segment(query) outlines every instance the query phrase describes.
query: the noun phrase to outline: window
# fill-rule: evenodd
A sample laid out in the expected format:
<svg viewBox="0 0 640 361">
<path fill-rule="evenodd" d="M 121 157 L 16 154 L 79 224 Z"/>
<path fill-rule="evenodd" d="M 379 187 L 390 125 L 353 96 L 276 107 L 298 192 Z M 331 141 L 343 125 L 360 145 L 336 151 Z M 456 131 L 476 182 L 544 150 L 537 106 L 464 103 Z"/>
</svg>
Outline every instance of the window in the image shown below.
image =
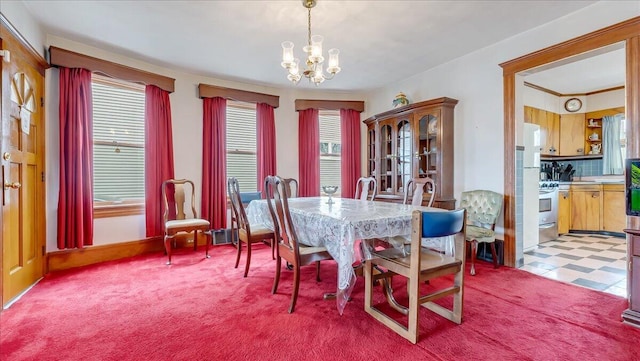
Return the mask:
<svg viewBox="0 0 640 361">
<path fill-rule="evenodd" d="M 145 99 L 144 86 L 100 76 L 94 74 L 92 80 L 93 104 L 93 159 L 94 173 L 93 182 L 95 217 L 134 214 L 143 214 L 145 194 L 144 188 L 145 180 L 144 176 L 145 114 Z M 100 208 L 107 210 L 104 214 L 99 213 Z M 135 209 L 130 206 L 136 205 Z"/>
<path fill-rule="evenodd" d="M 341 191 L 340 187 L 341 183 L 341 145 L 340 118 L 339 111 L 323 111 L 319 111 L 320 147 L 320 185 L 334 185 L 339 187 L 336 196 L 339 196 Z"/>
<path fill-rule="evenodd" d="M 227 177 L 236 177 L 239 182 L 241 192 L 256 192 L 258 188 L 257 181 L 257 155 L 256 151 L 257 147 L 256 132 L 257 127 L 256 120 L 256 108 L 255 104 L 228 101 L 227 105 L 226 114 L 226 144 L 227 150 L 226 167 Z"/>
</svg>

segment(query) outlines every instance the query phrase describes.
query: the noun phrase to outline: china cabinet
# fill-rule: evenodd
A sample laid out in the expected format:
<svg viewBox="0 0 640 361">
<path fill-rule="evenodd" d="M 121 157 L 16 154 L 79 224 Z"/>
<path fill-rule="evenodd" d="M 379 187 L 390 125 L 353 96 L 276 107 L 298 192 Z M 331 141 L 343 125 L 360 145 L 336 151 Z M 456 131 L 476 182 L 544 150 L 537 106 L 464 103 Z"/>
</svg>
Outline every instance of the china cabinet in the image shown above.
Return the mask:
<svg viewBox="0 0 640 361">
<path fill-rule="evenodd" d="M 453 113 L 457 100 L 445 97 L 411 104 L 372 116 L 364 121 L 367 126 L 367 154 L 368 174 L 378 181 L 378 193 L 376 200 L 401 202 L 404 195 L 404 188 L 408 180 L 415 177 L 431 177 L 436 185 L 435 189 L 434 206 L 447 209 L 455 209 L 455 199 L 453 193 L 453 171 L 454 167 L 453 144 Z"/>
</svg>

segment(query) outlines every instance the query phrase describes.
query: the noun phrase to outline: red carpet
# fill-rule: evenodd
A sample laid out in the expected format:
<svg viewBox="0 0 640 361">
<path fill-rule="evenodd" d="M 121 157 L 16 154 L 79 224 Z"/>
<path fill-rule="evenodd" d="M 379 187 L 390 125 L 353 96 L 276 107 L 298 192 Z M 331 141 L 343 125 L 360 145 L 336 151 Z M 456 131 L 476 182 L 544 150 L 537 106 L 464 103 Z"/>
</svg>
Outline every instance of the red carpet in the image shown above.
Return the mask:
<svg viewBox="0 0 640 361">
<path fill-rule="evenodd" d="M 287 314 L 291 288 L 291 272 L 283 271 L 278 295 L 270 294 L 275 265 L 266 246 L 254 252 L 249 278 L 242 278 L 242 268 L 233 269 L 235 250 L 228 245 L 213 248 L 212 259 L 203 259 L 204 251 L 177 250 L 171 266 L 165 266 L 165 255 L 153 254 L 49 275 L 11 307 L 0 314 L 0 360 L 326 360 L 640 360 L 640 330 L 621 324 L 620 315 L 627 303 L 623 298 L 545 279 L 523 271 L 503 267 L 495 271 L 487 262 L 480 262 L 477 277 L 465 277 L 464 316 L 462 325 L 456 325 L 426 310 L 422 310 L 420 342 L 415 346 L 382 326 L 363 311 L 364 280 L 359 279 L 344 315 L 339 315 L 334 301 L 323 301 L 322 294 L 335 290 L 335 263 L 323 264 L 323 282 L 315 283 L 313 266 L 304 268 L 295 314 Z M 396 282 L 397 289 L 405 282 Z"/>
</svg>

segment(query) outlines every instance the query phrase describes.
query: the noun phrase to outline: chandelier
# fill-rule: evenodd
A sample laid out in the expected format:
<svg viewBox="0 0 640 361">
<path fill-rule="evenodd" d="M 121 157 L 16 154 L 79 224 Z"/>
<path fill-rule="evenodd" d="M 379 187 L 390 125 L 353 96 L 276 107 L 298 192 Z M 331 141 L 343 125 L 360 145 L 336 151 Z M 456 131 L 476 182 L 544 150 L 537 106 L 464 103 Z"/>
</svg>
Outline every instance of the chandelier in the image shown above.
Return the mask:
<svg viewBox="0 0 640 361">
<path fill-rule="evenodd" d="M 281 65 L 288 71 L 287 79 L 297 85 L 302 76 L 306 77 L 309 81 L 314 83 L 316 86 L 325 81 L 333 78 L 341 69 L 339 66 L 339 50 L 334 48 L 328 51 L 329 59 L 327 66 L 327 75 L 323 71 L 324 58 L 322 52 L 322 47 L 323 37 L 319 35 L 311 36 L 311 10 L 316 4 L 318 0 L 302 0 L 302 5 L 308 9 L 308 34 L 307 45 L 303 47 L 303 51 L 307 54 L 306 61 L 306 68 L 301 72 L 298 58 L 294 58 L 293 51 L 294 44 L 290 41 L 286 41 L 282 43 L 283 57 Z"/>
</svg>

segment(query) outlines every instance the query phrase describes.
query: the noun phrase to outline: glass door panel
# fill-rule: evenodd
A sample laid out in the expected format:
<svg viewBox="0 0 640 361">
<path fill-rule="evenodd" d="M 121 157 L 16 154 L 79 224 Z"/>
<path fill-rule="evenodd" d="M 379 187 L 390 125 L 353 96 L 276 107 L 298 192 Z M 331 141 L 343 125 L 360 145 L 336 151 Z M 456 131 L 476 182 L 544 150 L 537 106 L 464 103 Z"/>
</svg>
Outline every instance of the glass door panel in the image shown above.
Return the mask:
<svg viewBox="0 0 640 361">
<path fill-rule="evenodd" d="M 368 164 L 369 176 L 375 177 L 376 166 L 375 165 L 375 157 L 376 159 L 375 148 L 376 144 L 375 131 L 373 128 L 368 131 L 367 146 L 367 154 Z"/>
<path fill-rule="evenodd" d="M 391 133 L 393 128 L 389 125 L 384 125 L 380 127 L 380 139 L 381 143 L 380 152 L 381 150 L 380 159 L 380 177 L 379 192 L 392 192 L 392 164 L 394 158 Z"/>
<path fill-rule="evenodd" d="M 413 142 L 412 131 L 410 122 L 407 120 L 402 120 L 397 125 L 398 128 L 397 133 L 397 161 L 395 165 L 397 168 L 395 188 L 399 194 L 404 192 L 404 186 L 412 176 Z"/>
</svg>

